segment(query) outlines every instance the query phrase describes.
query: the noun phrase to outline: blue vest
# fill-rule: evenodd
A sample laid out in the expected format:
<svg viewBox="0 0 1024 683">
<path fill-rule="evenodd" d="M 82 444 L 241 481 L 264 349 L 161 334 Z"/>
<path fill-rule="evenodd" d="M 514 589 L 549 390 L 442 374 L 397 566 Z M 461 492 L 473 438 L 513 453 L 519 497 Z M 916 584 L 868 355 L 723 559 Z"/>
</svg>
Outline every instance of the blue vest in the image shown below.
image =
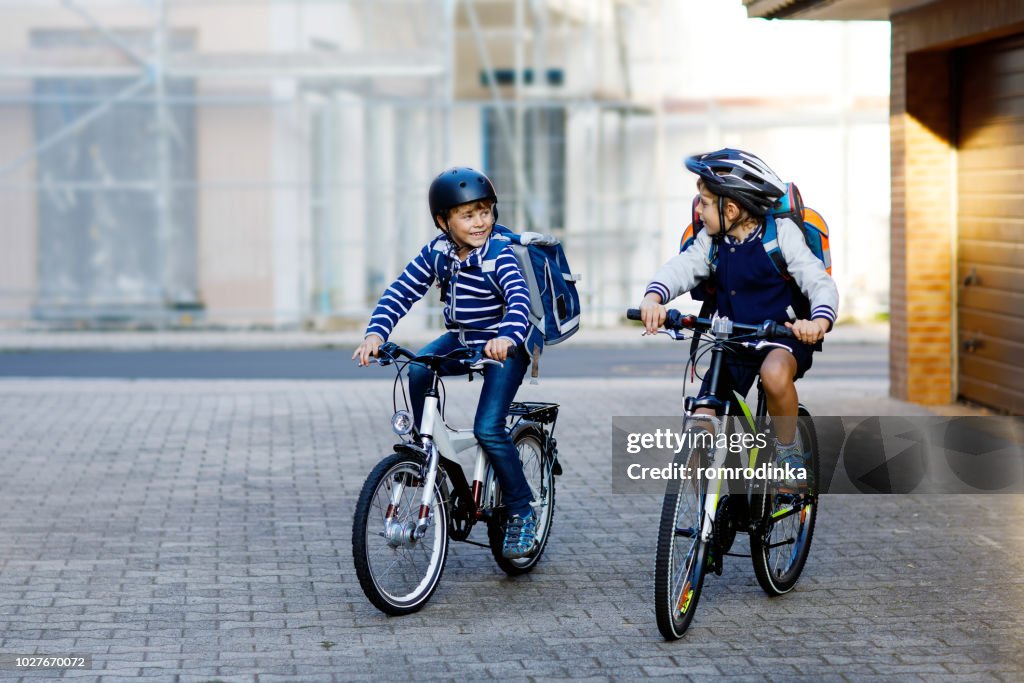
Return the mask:
<svg viewBox="0 0 1024 683">
<path fill-rule="evenodd" d="M 790 318 L 787 308 L 797 309 L 797 299 L 794 284 L 781 276 L 765 249 L 760 237 L 737 244 L 720 243 L 717 253 L 717 267 L 714 274 L 717 288 L 717 306 L 719 314 L 740 323 L 757 324 L 769 319 L 779 323 L 788 322 Z"/>
</svg>

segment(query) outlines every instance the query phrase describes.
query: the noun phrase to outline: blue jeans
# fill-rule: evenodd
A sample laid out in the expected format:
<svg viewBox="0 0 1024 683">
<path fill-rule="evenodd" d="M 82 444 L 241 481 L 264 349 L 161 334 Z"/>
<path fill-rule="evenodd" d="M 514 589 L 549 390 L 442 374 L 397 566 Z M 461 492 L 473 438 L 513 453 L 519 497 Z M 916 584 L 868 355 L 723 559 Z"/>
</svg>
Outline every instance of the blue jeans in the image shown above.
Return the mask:
<svg viewBox="0 0 1024 683">
<path fill-rule="evenodd" d="M 521 466 L 518 453 L 505 426 L 509 409 L 529 365 L 529 357 L 521 345 L 512 348 L 502 367 L 487 365 L 474 422 L 474 434 L 487 456 L 500 484 L 504 503 L 510 515 L 529 513 L 532 495 Z M 420 365 L 411 365 L 409 373 L 411 402 L 416 425 L 420 424 L 425 395 L 432 384 L 433 374 Z M 444 355 L 462 346 L 457 334 L 449 332 L 444 334 L 419 351 L 420 355 Z M 439 375 L 451 376 L 468 374 L 468 368 L 457 360 L 441 364 Z"/>
</svg>

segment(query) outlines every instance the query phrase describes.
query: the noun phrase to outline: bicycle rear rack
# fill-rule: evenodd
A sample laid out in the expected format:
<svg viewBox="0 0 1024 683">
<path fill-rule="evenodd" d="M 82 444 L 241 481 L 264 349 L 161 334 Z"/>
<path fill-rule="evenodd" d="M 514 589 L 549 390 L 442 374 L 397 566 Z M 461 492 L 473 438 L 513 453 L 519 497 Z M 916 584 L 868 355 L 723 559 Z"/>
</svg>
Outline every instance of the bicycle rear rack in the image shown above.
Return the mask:
<svg viewBox="0 0 1024 683">
<path fill-rule="evenodd" d="M 534 402 L 515 402 L 510 405 L 509 412 L 509 416 L 527 420 L 541 424 L 550 424 L 556 421 L 559 409 L 559 405 L 554 403 Z"/>
</svg>

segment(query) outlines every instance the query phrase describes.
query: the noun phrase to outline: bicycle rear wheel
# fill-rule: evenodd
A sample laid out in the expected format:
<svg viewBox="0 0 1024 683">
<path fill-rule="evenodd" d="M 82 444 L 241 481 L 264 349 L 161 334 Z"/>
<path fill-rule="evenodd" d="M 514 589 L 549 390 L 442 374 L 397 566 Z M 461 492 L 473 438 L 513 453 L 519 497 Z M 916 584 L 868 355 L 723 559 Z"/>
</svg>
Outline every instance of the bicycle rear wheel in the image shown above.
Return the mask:
<svg viewBox="0 0 1024 683">
<path fill-rule="evenodd" d="M 760 532 L 750 534 L 751 553 L 755 574 L 762 589 L 771 596 L 782 595 L 792 590 L 801 575 L 808 557 L 813 536 L 818 504 L 817 490 L 819 467 L 818 443 L 815 430 L 808 412 L 801 405 L 799 413 L 798 428 L 803 446 L 810 449 L 809 463 L 812 471 L 810 491 L 800 494 L 766 493 L 762 498 Z"/>
<path fill-rule="evenodd" d="M 666 640 L 674 640 L 682 637 L 692 621 L 700 595 L 707 566 L 708 544 L 701 539 L 701 530 L 707 491 L 707 479 L 698 475 L 698 469 L 704 466 L 704 451 L 700 448 L 680 451 L 673 463 L 686 467 L 692 478 L 670 480 L 666 489 L 659 528 L 655 567 L 655 612 L 659 630 Z"/>
<path fill-rule="evenodd" d="M 516 431 L 513 438 L 526 479 L 533 494 L 532 506 L 537 517 L 536 540 L 534 550 L 525 557 L 517 559 L 506 558 L 502 555 L 505 532 L 505 516 L 503 511 L 488 523 L 488 538 L 491 551 L 496 563 L 507 574 L 514 577 L 531 571 L 539 561 L 549 539 L 553 520 L 555 496 L 555 483 L 553 471 L 553 457 L 544 450 L 542 434 L 530 425 Z"/>
<path fill-rule="evenodd" d="M 424 461 L 423 457 L 406 454 L 393 454 L 380 462 L 366 479 L 357 504 L 353 524 L 353 560 L 358 578 L 365 595 L 380 610 L 391 615 L 403 615 L 417 611 L 428 601 L 439 584 L 445 565 L 449 542 L 447 513 L 444 491 L 436 481 L 426 534 L 419 538 L 413 533 L 418 520 L 424 482 L 422 476 Z M 396 511 L 391 507 L 394 494 L 400 499 Z M 393 517 L 391 522 L 386 521 L 389 509 Z"/>
</svg>

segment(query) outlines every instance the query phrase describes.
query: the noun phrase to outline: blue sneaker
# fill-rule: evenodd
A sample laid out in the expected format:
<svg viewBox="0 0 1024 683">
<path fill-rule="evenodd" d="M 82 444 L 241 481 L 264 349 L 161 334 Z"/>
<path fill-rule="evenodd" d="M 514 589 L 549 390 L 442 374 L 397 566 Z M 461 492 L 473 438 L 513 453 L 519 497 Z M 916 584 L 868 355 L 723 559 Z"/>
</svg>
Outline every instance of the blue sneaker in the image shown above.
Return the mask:
<svg viewBox="0 0 1024 683">
<path fill-rule="evenodd" d="M 776 450 L 775 465 L 780 468 L 788 468 L 795 476 L 776 479 L 776 490 L 781 493 L 805 493 L 809 490 L 812 473 L 809 462 L 809 453 L 804 453 L 798 441 L 786 446 L 776 443 Z"/>
<path fill-rule="evenodd" d="M 537 517 L 532 509 L 526 515 L 512 515 L 507 522 L 502 554 L 506 559 L 518 559 L 528 556 L 534 549 L 536 538 Z"/>
</svg>

